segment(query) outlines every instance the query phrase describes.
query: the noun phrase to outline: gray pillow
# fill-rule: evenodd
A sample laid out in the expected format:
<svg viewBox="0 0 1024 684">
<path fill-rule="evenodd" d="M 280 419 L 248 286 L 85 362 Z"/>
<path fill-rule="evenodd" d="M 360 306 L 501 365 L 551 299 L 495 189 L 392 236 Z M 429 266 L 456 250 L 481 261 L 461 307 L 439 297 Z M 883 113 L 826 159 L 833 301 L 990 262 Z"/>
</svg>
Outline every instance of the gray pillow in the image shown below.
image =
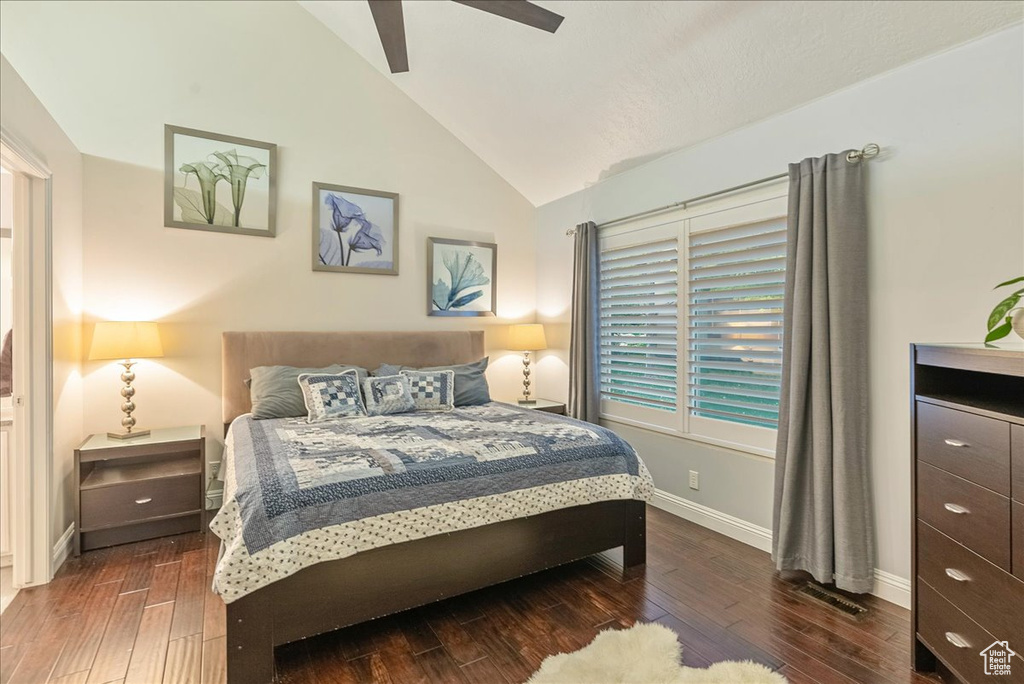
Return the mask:
<svg viewBox="0 0 1024 684">
<path fill-rule="evenodd" d="M 322 368 L 299 368 L 288 366 L 264 366 L 251 369 L 249 384 L 252 409 L 252 418 L 259 419 L 292 417 L 308 415 L 298 379 L 299 375 L 305 373 L 327 374 L 336 375 L 348 370 L 356 370 L 360 384 L 367 375 L 367 371 L 361 367 L 338 364 Z"/>
<path fill-rule="evenodd" d="M 479 405 L 490 402 L 489 387 L 485 376 L 485 372 L 488 365 L 488 356 L 472 363 L 414 369 L 406 366 L 400 366 L 392 364 L 383 364 L 372 373 L 376 376 L 393 375 L 403 370 L 453 370 L 455 374 L 455 390 L 454 403 L 455 407 Z"/>
</svg>

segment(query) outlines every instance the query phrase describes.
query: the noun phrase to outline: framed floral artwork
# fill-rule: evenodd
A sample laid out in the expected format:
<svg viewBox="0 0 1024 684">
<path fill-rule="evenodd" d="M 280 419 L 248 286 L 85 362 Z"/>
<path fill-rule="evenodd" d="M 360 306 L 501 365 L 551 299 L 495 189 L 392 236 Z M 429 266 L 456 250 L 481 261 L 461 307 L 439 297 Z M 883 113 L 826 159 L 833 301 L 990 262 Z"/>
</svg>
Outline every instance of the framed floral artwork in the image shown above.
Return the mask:
<svg viewBox="0 0 1024 684">
<path fill-rule="evenodd" d="M 312 267 L 314 271 L 324 271 L 392 275 L 399 275 L 399 195 L 394 193 L 313 182 Z"/>
<path fill-rule="evenodd" d="M 169 125 L 165 125 L 165 187 L 164 210 L 165 226 L 210 231 L 269 237 L 275 237 L 276 193 L 276 144 Z"/>
<path fill-rule="evenodd" d="M 435 238 L 428 238 L 428 257 L 427 308 L 429 316 L 492 316 L 496 314 L 496 288 L 497 244 Z"/>
</svg>

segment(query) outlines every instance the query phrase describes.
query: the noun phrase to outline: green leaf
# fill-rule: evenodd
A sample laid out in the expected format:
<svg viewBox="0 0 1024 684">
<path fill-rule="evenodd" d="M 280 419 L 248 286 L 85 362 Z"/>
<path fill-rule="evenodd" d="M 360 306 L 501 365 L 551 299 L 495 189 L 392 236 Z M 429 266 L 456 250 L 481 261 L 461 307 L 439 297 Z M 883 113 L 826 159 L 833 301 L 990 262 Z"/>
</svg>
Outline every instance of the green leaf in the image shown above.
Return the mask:
<svg viewBox="0 0 1024 684">
<path fill-rule="evenodd" d="M 1005 317 L 1007 313 L 1017 305 L 1021 297 L 1021 293 L 1014 293 L 999 303 L 992 311 L 988 319 L 988 329 L 991 330 Z"/>
<path fill-rule="evenodd" d="M 202 197 L 198 191 L 180 187 L 174 187 L 174 201 L 181 210 L 181 221 L 185 223 L 204 225 L 209 225 L 204 215 Z M 229 226 L 233 225 L 233 212 L 217 202 L 213 225 Z"/>
<path fill-rule="evenodd" d="M 994 290 L 995 289 L 1020 282 L 1024 282 L 1024 276 L 1019 277 L 1015 278 L 995 286 Z"/>
<path fill-rule="evenodd" d="M 1004 323 L 993 329 L 989 332 L 985 339 L 985 344 L 1002 338 L 1008 335 L 1012 329 L 1012 321 L 1011 317 L 1007 317 Z"/>
</svg>

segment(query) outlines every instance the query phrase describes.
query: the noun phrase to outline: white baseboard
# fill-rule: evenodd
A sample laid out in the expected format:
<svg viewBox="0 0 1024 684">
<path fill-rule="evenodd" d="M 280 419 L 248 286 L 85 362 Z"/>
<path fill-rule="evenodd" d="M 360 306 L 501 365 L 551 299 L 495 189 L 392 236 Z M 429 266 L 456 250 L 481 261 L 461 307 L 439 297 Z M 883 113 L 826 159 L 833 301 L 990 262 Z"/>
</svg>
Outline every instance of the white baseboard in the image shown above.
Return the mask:
<svg viewBox="0 0 1024 684">
<path fill-rule="evenodd" d="M 656 489 L 652 503 L 655 507 L 766 552 L 771 552 L 772 532 L 768 529 L 662 490 Z M 910 580 L 876 569 L 874 583 L 871 594 L 909 610 L 911 603 Z"/>
<path fill-rule="evenodd" d="M 880 598 L 907 609 L 911 608 L 911 584 L 909 580 L 876 568 L 874 583 L 871 593 Z"/>
<path fill-rule="evenodd" d="M 55 544 L 52 553 L 52 568 L 54 574 L 59 569 L 72 552 L 73 548 L 73 537 L 75 529 L 74 523 L 71 523 Z"/>
<path fill-rule="evenodd" d="M 764 551 L 770 552 L 772 535 L 770 530 L 662 490 L 656 489 L 652 505 L 694 523 L 710 529 Z"/>
</svg>

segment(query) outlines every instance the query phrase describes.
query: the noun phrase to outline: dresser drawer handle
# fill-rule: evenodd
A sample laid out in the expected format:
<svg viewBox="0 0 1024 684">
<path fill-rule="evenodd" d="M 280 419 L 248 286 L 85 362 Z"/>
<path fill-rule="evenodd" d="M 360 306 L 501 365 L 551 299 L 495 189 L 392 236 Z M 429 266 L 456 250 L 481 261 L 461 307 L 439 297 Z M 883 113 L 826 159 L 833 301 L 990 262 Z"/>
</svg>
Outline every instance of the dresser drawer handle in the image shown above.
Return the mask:
<svg viewBox="0 0 1024 684">
<path fill-rule="evenodd" d="M 950 446 L 959 448 L 964 447 L 969 447 L 968 443 L 959 440 L 951 439 L 945 439 L 944 443 Z"/>
<path fill-rule="evenodd" d="M 136 498 L 135 503 L 140 505 L 150 503 L 152 500 L 152 498 L 140 498 L 142 499 L 137 499 Z"/>
<path fill-rule="evenodd" d="M 945 637 L 947 641 L 956 647 L 961 649 L 970 647 L 970 643 L 965 640 L 964 638 L 957 634 L 952 632 L 946 632 Z"/>
<path fill-rule="evenodd" d="M 960 505 L 952 503 L 945 503 L 944 508 L 948 511 L 955 514 L 960 515 L 968 514 L 970 511 L 966 508 Z"/>
<path fill-rule="evenodd" d="M 958 582 L 966 582 L 970 581 L 970 577 L 961 571 L 953 568 L 946 568 L 945 572 L 948 577 Z"/>
</svg>

